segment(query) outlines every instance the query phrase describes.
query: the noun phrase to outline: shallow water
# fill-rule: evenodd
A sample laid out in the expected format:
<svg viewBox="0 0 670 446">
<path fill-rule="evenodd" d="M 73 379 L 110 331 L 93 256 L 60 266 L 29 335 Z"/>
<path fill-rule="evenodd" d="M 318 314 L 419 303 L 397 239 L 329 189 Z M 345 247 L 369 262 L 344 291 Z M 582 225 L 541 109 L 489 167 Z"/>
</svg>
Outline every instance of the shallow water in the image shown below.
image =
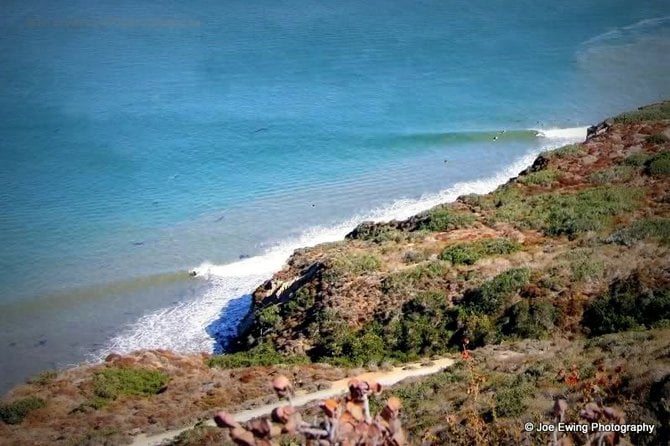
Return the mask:
<svg viewBox="0 0 670 446">
<path fill-rule="evenodd" d="M 520 171 L 541 149 L 583 137 L 583 129 L 536 136 L 534 129 L 579 129 L 606 116 L 669 96 L 670 10 L 661 2 L 545 2 L 518 1 L 492 9 L 490 2 L 386 1 L 321 3 L 308 1 L 192 2 L 187 5 L 163 0 L 141 5 L 131 2 L 4 2 L 0 28 L 0 389 L 38 370 L 74 363 L 113 351 L 158 346 L 187 351 L 212 349 L 219 334 L 229 332 L 248 301 L 241 297 L 280 267 L 293 248 L 340 238 L 361 220 L 404 217 L 470 190 L 485 192 Z M 186 271 L 197 267 L 203 277 L 191 280 Z"/>
</svg>

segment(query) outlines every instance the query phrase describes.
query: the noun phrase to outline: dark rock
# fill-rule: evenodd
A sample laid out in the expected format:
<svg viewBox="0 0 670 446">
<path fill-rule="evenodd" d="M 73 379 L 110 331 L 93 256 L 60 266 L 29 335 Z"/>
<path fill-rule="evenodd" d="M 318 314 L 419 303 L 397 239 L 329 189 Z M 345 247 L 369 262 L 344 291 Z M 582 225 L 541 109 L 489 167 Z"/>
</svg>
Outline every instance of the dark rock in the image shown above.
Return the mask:
<svg viewBox="0 0 670 446">
<path fill-rule="evenodd" d="M 592 126 L 587 129 L 587 133 L 586 140 L 599 136 L 603 134 L 609 130 L 609 129 L 614 123 L 613 119 L 609 118 L 596 125 Z"/>
<path fill-rule="evenodd" d="M 531 166 L 522 171 L 519 175 L 527 175 L 531 173 L 543 170 L 548 166 L 549 162 L 549 158 L 541 154 L 535 159 L 535 160 Z"/>
</svg>

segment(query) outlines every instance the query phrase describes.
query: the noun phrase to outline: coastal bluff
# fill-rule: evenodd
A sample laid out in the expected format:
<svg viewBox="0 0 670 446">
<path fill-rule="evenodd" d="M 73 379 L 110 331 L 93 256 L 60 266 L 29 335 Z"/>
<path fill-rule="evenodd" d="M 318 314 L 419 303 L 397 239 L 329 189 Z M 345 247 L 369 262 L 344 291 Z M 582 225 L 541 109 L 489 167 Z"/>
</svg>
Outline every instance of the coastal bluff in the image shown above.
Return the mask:
<svg viewBox="0 0 670 446">
<path fill-rule="evenodd" d="M 432 361 L 454 361 L 451 367 L 385 388 L 380 398 L 396 397 L 402 404 L 401 420 L 411 445 L 547 444 L 554 440 L 549 433 L 524 432 L 523 422 L 575 421 L 608 416 L 631 423 L 653 423 L 654 433 L 633 433 L 606 437 L 613 444 L 666 444 L 670 439 L 670 184 L 670 102 L 665 101 L 612 117 L 593 127 L 586 141 L 542 153 L 530 166 L 488 195 L 465 195 L 401 221 L 361 223 L 342 240 L 295 251 L 281 269 L 253 292 L 252 305 L 226 355 L 180 354 L 164 350 L 141 351 L 126 355 L 111 355 L 102 363 L 43 373 L 7 393 L 0 403 L 0 444 L 88 445 L 129 444 L 140 436 L 179 431 L 165 445 L 233 444 L 227 431 L 207 424 L 218 411 L 243 412 L 278 403 L 269 383 L 277 375 L 286 376 L 300 393 L 313 393 L 365 372 L 401 369 L 406 363 L 429 367 Z M 321 409 L 314 403 L 300 408 L 306 417 L 316 417 Z M 584 444 L 584 436 L 565 434 L 565 444 Z M 381 399 L 370 399 L 374 410 L 382 408 Z"/>
</svg>

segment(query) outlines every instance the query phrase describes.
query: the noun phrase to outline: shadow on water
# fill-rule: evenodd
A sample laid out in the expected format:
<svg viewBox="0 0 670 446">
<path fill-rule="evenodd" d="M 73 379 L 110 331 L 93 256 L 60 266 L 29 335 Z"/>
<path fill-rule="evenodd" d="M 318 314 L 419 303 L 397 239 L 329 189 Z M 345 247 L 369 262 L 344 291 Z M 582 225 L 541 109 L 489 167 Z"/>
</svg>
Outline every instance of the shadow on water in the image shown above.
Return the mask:
<svg viewBox="0 0 670 446">
<path fill-rule="evenodd" d="M 251 307 L 252 298 L 251 294 L 246 294 L 232 299 L 222 308 L 218 318 L 211 323 L 206 328 L 206 333 L 214 339 L 213 350 L 213 354 L 218 354 L 225 353 L 229 344 L 237 334 L 239 324 L 249 311 Z"/>
</svg>

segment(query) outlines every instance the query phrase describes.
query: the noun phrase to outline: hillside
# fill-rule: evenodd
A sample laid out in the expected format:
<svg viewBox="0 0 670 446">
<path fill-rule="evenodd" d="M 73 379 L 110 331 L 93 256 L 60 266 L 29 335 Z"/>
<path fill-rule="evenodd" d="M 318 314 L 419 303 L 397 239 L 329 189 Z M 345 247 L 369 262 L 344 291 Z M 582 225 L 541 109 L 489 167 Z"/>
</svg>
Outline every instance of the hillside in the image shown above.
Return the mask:
<svg viewBox="0 0 670 446">
<path fill-rule="evenodd" d="M 668 444 L 670 435 L 670 101 L 623 114 L 594 127 L 587 141 L 541 154 L 530 167 L 488 195 L 467 195 L 403 221 L 359 224 L 343 241 L 295 251 L 285 267 L 254 292 L 253 305 L 230 355 L 178 355 L 164 351 L 139 352 L 126 357 L 113 355 L 103 364 L 44 374 L 9 392 L 0 408 L 0 444 L 119 444 L 142 432 L 159 432 L 212 416 L 216 409 L 235 411 L 276 399 L 266 381 L 283 373 L 307 390 L 371 369 L 444 355 L 464 358 L 454 368 L 386 390 L 404 402 L 403 423 L 413 444 L 546 444 L 552 440 L 549 433 L 524 433 L 524 421 L 554 420 L 552 408 L 558 398 L 568 405 L 560 415 L 576 421 L 589 403 L 613 408 L 629 422 L 655 424 L 653 433 L 630 433 L 615 441 L 637 444 Z M 181 435 L 173 444 L 219 444 L 226 440 L 224 430 L 202 427 Z M 569 440 L 582 445 L 586 438 L 574 433 Z"/>
</svg>

